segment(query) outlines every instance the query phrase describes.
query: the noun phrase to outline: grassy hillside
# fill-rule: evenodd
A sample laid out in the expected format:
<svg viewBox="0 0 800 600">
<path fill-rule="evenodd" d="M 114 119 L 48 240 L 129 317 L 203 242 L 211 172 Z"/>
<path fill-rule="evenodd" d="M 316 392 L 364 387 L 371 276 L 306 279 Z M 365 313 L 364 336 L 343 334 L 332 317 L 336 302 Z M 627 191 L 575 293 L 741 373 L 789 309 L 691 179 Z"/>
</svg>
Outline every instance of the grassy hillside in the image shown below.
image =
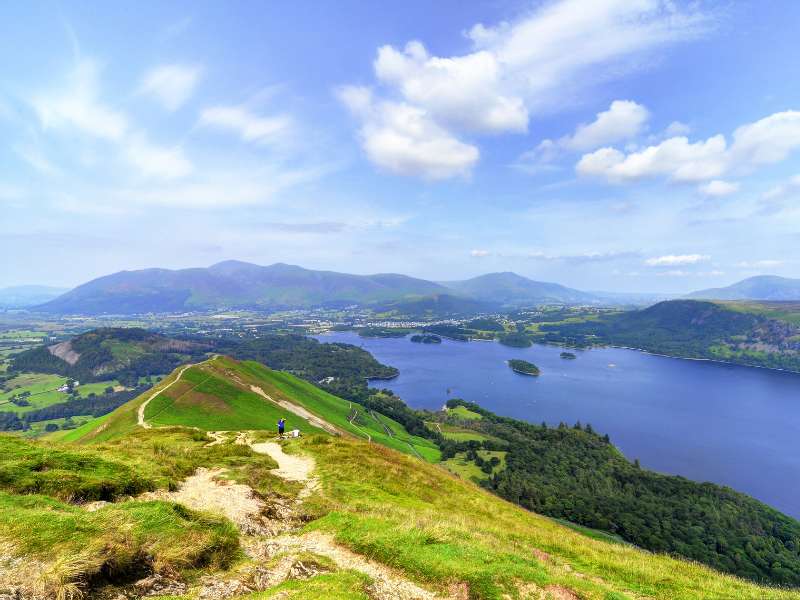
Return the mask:
<svg viewBox="0 0 800 600">
<path fill-rule="evenodd" d="M 762 587 L 720 574 L 706 567 L 588 536 L 513 505 L 422 460 L 353 438 L 318 435 L 287 442 L 285 452 L 313 458 L 318 486 L 300 500 L 300 489 L 269 473 L 276 463 L 245 446 L 229 443 L 208 447 L 204 433 L 173 429 L 137 430 L 114 441 L 82 446 L 0 439 L 7 462 L 0 470 L 0 538 L 4 551 L 0 564 L 0 592 L 37 589 L 48 597 L 79 597 L 80 592 L 112 589 L 134 591 L 133 582 L 154 573 L 183 587 L 168 596 L 171 600 L 189 600 L 208 590 L 209 581 L 241 584 L 238 597 L 245 599 L 359 599 L 409 597 L 375 585 L 381 569 L 390 567 L 393 580 L 420 586 L 444 598 L 486 600 L 545 598 L 596 600 L 800 599 L 800 592 Z M 221 514 L 195 511 L 169 500 L 127 499 L 127 494 L 150 489 L 169 489 L 199 466 L 222 468 L 226 477 L 255 488 L 266 501 L 267 519 L 278 519 L 275 507 L 299 503 L 297 516 L 287 518 L 278 532 L 240 532 Z M 114 500 L 92 512 L 76 503 L 93 499 Z M 273 546 L 281 549 L 278 554 L 261 554 Z M 367 575 L 360 565 L 370 563 Z"/>
<path fill-rule="evenodd" d="M 328 393 L 288 373 L 272 370 L 254 361 L 238 361 L 225 357 L 217 357 L 186 369 L 178 369 L 158 385 L 94 424 L 85 426 L 65 438 L 74 441 L 99 441 L 113 439 L 137 429 L 139 407 L 145 403 L 144 420 L 154 427 L 180 425 L 208 431 L 227 430 L 275 430 L 279 417 L 287 417 L 287 429 L 299 428 L 304 434 L 320 432 L 320 426 L 278 404 L 285 401 L 298 406 L 341 432 L 435 461 L 439 456 L 438 448 L 430 440 L 410 435 L 401 424 L 389 418 Z"/>
</svg>

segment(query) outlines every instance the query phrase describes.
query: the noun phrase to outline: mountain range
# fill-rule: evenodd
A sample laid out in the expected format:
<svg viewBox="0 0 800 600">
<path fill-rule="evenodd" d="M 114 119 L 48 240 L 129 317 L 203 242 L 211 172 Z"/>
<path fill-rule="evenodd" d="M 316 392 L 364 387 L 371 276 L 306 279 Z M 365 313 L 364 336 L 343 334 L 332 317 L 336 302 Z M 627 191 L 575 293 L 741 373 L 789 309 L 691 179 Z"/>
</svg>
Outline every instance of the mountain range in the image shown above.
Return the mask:
<svg viewBox="0 0 800 600">
<path fill-rule="evenodd" d="M 795 279 L 769 275 L 761 275 L 748 278 L 726 287 L 709 289 L 693 292 L 688 297 L 697 299 L 716 300 L 750 300 L 773 301 L 800 301 L 800 279 Z"/>
<path fill-rule="evenodd" d="M 511 272 L 490 273 L 465 280 L 436 282 L 393 273 L 359 275 L 306 269 L 299 266 L 278 263 L 266 266 L 231 260 L 218 263 L 208 268 L 168 269 L 149 269 L 119 272 L 92 280 L 35 307 L 39 311 L 57 314 L 129 314 L 241 309 L 287 309 L 321 307 L 367 306 L 407 314 L 435 314 L 445 309 L 451 314 L 469 314 L 544 304 L 646 305 L 664 299 L 669 295 L 612 293 L 576 290 L 556 283 L 536 281 Z M 693 292 L 685 297 L 710 300 L 800 301 L 800 280 L 758 275 L 727 287 Z"/>
<path fill-rule="evenodd" d="M 177 270 L 153 269 L 120 272 L 92 280 L 38 307 L 41 311 L 62 314 L 124 314 L 202 310 L 337 307 L 352 305 L 390 306 L 395 304 L 442 301 L 454 310 L 465 312 L 546 303 L 576 304 L 600 303 L 600 296 L 552 283 L 534 281 L 512 273 L 493 273 L 463 281 L 434 282 L 398 274 L 355 275 L 326 271 L 317 271 L 281 263 L 263 266 L 237 261 L 225 261 L 206 268 L 194 268 Z"/>
</svg>

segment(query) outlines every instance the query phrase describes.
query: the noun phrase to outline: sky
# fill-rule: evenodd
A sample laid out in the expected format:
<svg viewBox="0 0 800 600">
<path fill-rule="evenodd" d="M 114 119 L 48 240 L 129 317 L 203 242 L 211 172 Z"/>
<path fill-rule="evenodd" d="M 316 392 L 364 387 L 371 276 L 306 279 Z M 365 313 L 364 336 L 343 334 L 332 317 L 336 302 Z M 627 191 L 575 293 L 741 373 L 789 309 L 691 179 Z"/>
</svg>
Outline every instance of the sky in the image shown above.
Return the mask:
<svg viewBox="0 0 800 600">
<path fill-rule="evenodd" d="M 682 2 L 667 0 L 614 0 L 378 2 L 317 0 L 312 2 L 0 2 L 0 253 L 0 287 L 25 284 L 71 286 L 118 270 L 207 266 L 228 259 L 358 273 L 397 272 L 435 280 L 461 279 L 488 272 L 507 271 L 588 290 L 676 293 L 723 285 L 760 273 L 800 277 L 800 42 L 800 2 Z"/>
</svg>

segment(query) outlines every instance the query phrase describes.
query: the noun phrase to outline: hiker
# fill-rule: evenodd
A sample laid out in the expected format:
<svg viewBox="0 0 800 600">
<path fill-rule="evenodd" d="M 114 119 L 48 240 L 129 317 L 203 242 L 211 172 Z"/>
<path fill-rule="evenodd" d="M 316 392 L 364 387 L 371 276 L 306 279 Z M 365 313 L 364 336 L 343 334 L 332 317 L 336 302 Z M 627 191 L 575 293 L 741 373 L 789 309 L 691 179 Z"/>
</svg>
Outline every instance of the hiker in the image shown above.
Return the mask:
<svg viewBox="0 0 800 600">
<path fill-rule="evenodd" d="M 283 437 L 285 429 L 285 420 L 284 418 L 280 418 L 277 424 L 278 424 L 278 433 L 279 437 Z"/>
</svg>

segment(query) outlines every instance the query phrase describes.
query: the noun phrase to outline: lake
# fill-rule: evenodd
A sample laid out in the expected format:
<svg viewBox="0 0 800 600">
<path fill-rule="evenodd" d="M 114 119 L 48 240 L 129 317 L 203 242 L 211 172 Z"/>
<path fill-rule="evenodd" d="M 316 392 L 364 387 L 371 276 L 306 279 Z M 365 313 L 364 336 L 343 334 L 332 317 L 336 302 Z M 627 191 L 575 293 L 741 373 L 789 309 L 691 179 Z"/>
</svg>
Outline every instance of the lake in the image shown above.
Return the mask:
<svg viewBox="0 0 800 600">
<path fill-rule="evenodd" d="M 800 375 L 762 369 L 662 357 L 631 350 L 608 348 L 574 351 L 577 360 L 560 359 L 561 347 L 538 345 L 524 349 L 509 348 L 494 342 L 460 342 L 444 340 L 442 344 L 416 344 L 405 338 L 362 338 L 353 332 L 334 332 L 316 337 L 323 342 L 347 342 L 367 349 L 380 361 L 401 370 L 395 380 L 372 382 L 377 387 L 390 388 L 414 408 L 438 409 L 452 396 L 472 401 L 496 413 L 537 423 L 590 423 L 597 432 L 609 434 L 613 443 L 630 459 L 638 458 L 642 465 L 653 470 L 726 485 L 749 494 L 790 515 L 800 519 Z M 515 374 L 504 361 L 517 357 L 535 363 L 543 371 L 538 378 Z"/>
</svg>

